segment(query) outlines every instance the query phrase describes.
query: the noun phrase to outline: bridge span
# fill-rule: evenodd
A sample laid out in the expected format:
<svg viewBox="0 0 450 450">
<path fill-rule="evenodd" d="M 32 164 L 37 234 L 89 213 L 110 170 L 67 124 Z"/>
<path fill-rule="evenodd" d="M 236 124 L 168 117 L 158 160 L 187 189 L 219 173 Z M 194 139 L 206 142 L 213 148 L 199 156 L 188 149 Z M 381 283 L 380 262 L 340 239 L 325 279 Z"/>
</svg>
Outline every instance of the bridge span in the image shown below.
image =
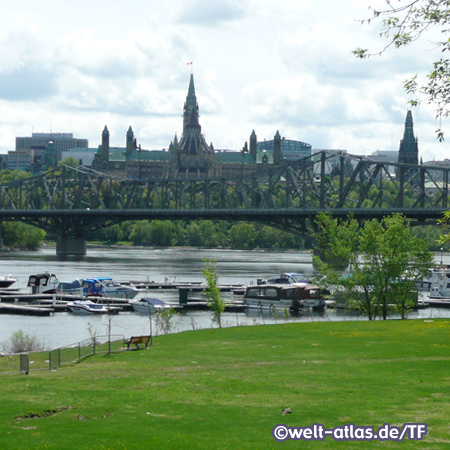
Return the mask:
<svg viewBox="0 0 450 450">
<path fill-rule="evenodd" d="M 259 221 L 275 227 L 302 233 L 310 232 L 317 214 L 325 210 L 337 218 L 351 215 L 359 220 L 379 219 L 393 213 L 401 213 L 415 224 L 435 223 L 449 207 L 449 168 L 381 162 L 340 153 L 321 152 L 295 162 L 268 167 L 262 175 L 248 178 L 160 179 L 135 180 L 99 173 L 83 167 L 72 168 L 64 166 L 39 175 L 0 185 L 0 221 L 22 221 L 55 233 L 58 237 L 57 252 L 63 254 L 84 254 L 86 250 L 85 240 L 91 231 L 127 220 L 189 220 L 194 219 Z"/>
</svg>

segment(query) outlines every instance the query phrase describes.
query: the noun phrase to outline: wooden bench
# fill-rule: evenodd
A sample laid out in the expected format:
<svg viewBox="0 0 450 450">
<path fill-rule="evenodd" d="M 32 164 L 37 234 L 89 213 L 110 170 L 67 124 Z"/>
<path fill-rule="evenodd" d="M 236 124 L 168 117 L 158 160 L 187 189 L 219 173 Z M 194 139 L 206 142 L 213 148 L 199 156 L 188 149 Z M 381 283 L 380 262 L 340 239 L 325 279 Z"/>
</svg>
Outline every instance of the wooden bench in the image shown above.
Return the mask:
<svg viewBox="0 0 450 450">
<path fill-rule="evenodd" d="M 151 336 L 147 335 L 149 336 L 133 336 L 124 342 L 127 346 L 127 350 L 130 350 L 130 345 L 135 345 L 136 349 L 140 349 L 139 344 L 145 344 L 145 349 L 149 348 L 148 347 L 149 342 L 151 342 Z"/>
</svg>

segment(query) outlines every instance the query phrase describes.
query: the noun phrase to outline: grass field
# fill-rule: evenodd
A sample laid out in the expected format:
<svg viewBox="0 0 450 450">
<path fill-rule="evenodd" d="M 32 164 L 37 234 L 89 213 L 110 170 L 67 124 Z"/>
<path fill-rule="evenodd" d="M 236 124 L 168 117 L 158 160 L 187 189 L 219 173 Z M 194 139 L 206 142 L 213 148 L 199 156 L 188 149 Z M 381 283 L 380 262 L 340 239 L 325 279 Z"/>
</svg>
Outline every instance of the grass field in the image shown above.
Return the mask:
<svg viewBox="0 0 450 450">
<path fill-rule="evenodd" d="M 421 320 L 368 322 L 305 323 L 193 331 L 157 337 L 151 349 L 96 356 L 54 372 L 33 372 L 29 375 L 1 375 L 0 449 L 318 449 L 357 448 L 450 449 L 450 322 L 446 320 L 425 321 Z M 386 423 L 399 426 L 412 422 L 426 423 L 429 431 L 422 441 L 335 441 L 329 436 L 323 441 L 275 441 L 271 433 L 275 425 L 310 426 L 315 423 L 330 428 L 352 423 L 358 426 L 369 425 L 376 429 Z M 282 408 L 292 409 L 292 414 L 282 415 Z"/>
</svg>

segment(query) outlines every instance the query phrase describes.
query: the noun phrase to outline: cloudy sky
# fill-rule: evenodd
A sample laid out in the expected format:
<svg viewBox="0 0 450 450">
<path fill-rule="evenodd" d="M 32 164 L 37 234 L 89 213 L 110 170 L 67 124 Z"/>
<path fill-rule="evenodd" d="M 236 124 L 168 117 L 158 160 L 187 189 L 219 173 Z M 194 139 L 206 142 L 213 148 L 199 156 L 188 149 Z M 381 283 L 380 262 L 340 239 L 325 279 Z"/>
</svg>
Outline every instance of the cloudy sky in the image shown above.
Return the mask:
<svg viewBox="0 0 450 450">
<path fill-rule="evenodd" d="M 166 149 L 176 133 L 180 136 L 182 129 L 182 111 L 192 69 L 200 110 L 202 131 L 215 148 L 240 150 L 254 128 L 259 140 L 272 139 L 277 129 L 285 138 L 308 142 L 315 149 L 344 149 L 354 154 L 369 154 L 377 150 L 398 150 L 409 100 L 401 87 L 408 76 L 424 73 L 436 57 L 429 40 L 424 40 L 411 49 L 393 50 L 369 60 L 357 60 L 351 53 L 357 47 L 379 50 L 386 43 L 378 37 L 379 23 L 361 25 L 357 20 L 370 17 L 369 6 L 380 6 L 384 0 L 113 0 L 17 0 L 3 3 L 0 11 L 0 153 L 15 149 L 15 136 L 30 136 L 32 132 L 69 132 L 80 138 L 87 138 L 91 147 L 98 147 L 104 125 L 110 130 L 111 144 L 124 146 L 126 130 L 131 125 L 138 143 L 145 149 Z M 437 143 L 435 131 L 438 127 L 432 108 L 424 105 L 412 110 L 420 152 L 425 161 L 450 157 L 447 143 Z M 444 123 L 443 128 L 450 134 L 450 127 Z"/>
</svg>

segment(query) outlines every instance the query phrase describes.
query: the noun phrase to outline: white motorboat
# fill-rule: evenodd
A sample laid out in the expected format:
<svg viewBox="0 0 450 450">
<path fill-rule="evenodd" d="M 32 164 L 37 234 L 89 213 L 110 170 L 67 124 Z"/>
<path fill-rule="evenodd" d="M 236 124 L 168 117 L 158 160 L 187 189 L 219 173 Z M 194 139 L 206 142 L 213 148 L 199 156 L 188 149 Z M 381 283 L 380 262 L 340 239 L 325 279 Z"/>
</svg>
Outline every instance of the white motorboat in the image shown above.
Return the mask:
<svg viewBox="0 0 450 450">
<path fill-rule="evenodd" d="M 1 289 L 6 288 L 8 288 L 13 284 L 18 281 L 15 277 L 14 279 L 11 275 L 5 275 L 7 276 L 0 277 L 0 287 Z"/>
<path fill-rule="evenodd" d="M 166 309 L 170 309 L 172 306 L 163 301 L 155 298 L 141 298 L 136 300 L 130 300 L 129 303 L 132 307 L 134 311 L 144 314 L 153 314 L 157 312 L 160 312 Z"/>
<path fill-rule="evenodd" d="M 84 295 L 90 295 L 115 298 L 132 299 L 141 291 L 131 286 L 125 286 L 113 281 L 112 278 L 106 277 L 100 277 L 96 278 L 83 279 L 83 291 Z"/>
<path fill-rule="evenodd" d="M 81 315 L 104 314 L 108 313 L 109 309 L 106 305 L 95 303 L 89 300 L 79 300 L 67 303 L 67 306 L 71 312 L 77 314 Z"/>
</svg>

